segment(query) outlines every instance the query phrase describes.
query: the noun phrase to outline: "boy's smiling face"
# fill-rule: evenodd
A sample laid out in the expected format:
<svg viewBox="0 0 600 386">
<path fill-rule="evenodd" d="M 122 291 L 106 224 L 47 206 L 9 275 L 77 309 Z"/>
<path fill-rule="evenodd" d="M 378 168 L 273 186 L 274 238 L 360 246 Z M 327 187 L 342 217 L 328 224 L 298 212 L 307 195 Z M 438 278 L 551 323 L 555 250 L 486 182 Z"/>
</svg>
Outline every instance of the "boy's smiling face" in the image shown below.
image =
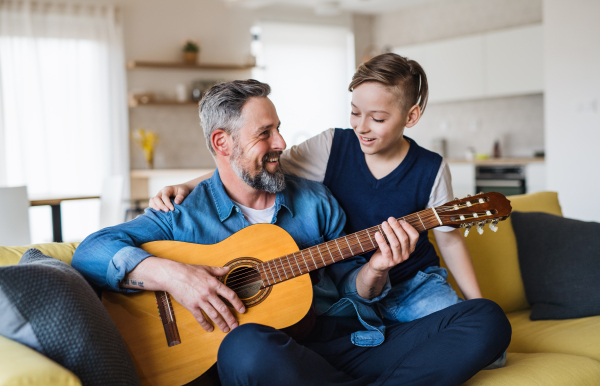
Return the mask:
<svg viewBox="0 0 600 386">
<path fill-rule="evenodd" d="M 415 105 L 408 111 L 404 111 L 400 99 L 385 86 L 376 82 L 365 82 L 356 87 L 352 93 L 351 109 L 352 109 L 350 122 L 359 140 L 362 151 L 368 155 L 390 156 L 403 146 L 403 132 L 405 127 L 412 127 L 420 117 L 420 109 Z M 416 119 L 414 110 L 419 110 Z"/>
</svg>

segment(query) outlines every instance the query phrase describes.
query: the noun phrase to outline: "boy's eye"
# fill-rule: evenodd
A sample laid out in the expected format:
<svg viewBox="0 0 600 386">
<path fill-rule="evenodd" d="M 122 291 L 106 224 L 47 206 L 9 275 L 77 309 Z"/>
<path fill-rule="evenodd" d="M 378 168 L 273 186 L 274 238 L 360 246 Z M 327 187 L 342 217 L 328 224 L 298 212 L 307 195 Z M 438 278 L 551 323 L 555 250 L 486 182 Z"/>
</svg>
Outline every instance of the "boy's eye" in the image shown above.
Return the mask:
<svg viewBox="0 0 600 386">
<path fill-rule="evenodd" d="M 373 119 L 374 121 L 378 123 L 383 123 L 384 121 L 384 119 L 379 120 L 374 118 Z"/>
</svg>

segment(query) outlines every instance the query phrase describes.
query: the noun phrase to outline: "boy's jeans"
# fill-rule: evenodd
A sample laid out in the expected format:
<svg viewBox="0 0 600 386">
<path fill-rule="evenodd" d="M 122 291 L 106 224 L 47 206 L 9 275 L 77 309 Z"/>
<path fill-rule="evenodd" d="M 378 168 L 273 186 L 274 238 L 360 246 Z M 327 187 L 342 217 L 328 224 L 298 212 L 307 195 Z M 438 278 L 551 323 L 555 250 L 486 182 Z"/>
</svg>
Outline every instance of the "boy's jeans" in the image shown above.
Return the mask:
<svg viewBox="0 0 600 386">
<path fill-rule="evenodd" d="M 379 310 L 384 318 L 391 321 L 400 322 L 409 322 L 423 317 L 463 301 L 446 281 L 448 276 L 447 269 L 436 266 L 427 267 L 424 272 L 419 271 L 415 277 L 409 280 L 394 285 L 386 297 L 378 302 Z M 491 369 L 503 367 L 506 362 L 506 351 L 502 357 L 485 369 Z"/>
</svg>

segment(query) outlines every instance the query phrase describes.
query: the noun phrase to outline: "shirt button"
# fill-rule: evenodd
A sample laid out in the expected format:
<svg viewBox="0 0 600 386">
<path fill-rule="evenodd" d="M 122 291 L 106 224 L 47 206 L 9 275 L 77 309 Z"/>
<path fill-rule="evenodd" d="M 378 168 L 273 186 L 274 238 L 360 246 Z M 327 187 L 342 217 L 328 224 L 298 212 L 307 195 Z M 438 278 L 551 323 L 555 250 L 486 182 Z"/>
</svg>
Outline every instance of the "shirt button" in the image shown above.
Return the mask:
<svg viewBox="0 0 600 386">
<path fill-rule="evenodd" d="M 236 212 L 239 212 L 241 210 L 237 207 L 235 207 Z"/>
</svg>

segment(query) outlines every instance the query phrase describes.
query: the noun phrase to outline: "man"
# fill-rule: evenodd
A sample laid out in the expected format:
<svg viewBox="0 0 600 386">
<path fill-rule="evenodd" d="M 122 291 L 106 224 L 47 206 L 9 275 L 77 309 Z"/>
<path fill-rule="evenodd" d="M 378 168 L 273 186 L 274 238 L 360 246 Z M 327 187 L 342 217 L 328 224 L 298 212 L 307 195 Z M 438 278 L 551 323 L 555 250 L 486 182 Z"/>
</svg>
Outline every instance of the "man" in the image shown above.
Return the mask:
<svg viewBox="0 0 600 386">
<path fill-rule="evenodd" d="M 194 316 L 205 330 L 212 331 L 214 324 L 228 335 L 220 345 L 217 365 L 223 385 L 271 384 L 275 385 L 338 384 L 349 385 L 378 384 L 460 384 L 501 355 L 510 341 L 510 326 L 499 307 L 492 302 L 480 299 L 462 303 L 414 322 L 386 326 L 376 314 L 376 303 L 389 292 L 388 270 L 407 259 L 414 248 L 419 234 L 408 224 L 390 220 L 381 224 L 389 245 L 380 233 L 375 236 L 379 249 L 368 262 L 360 256 L 315 271 L 314 304 L 318 316 L 313 328 L 308 327 L 297 341 L 281 331 L 257 324 L 238 325 L 234 316 L 219 296 L 224 297 L 239 313 L 246 311 L 236 294 L 214 278 L 226 273 L 228 268 L 181 264 L 152 255 L 136 247 L 146 242 L 158 240 L 174 240 L 206 244 L 217 243 L 252 223 L 268 222 L 276 224 L 288 231 L 301 249 L 343 236 L 345 215 L 327 189 L 318 183 L 283 175 L 279 166 L 279 156 L 286 146 L 278 131 L 280 123 L 273 105 L 268 98 L 269 86 L 253 80 L 223 83 L 211 88 L 200 104 L 200 117 L 209 149 L 215 158 L 217 169 L 212 178 L 201 183 L 175 211 L 167 213 L 150 210 L 133 221 L 100 231 L 87 238 L 76 250 L 72 265 L 98 286 L 117 291 L 150 290 L 167 291 Z"/>
</svg>

